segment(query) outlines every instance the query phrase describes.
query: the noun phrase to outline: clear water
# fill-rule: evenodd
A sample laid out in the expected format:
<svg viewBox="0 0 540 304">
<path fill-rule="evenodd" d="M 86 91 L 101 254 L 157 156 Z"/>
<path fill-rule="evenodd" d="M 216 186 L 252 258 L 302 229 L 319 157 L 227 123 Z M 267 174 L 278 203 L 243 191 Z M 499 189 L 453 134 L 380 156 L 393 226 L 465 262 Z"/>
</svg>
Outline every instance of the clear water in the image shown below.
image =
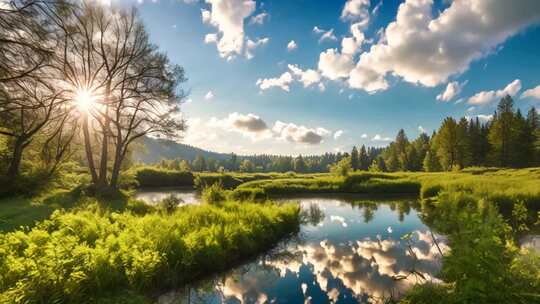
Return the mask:
<svg viewBox="0 0 540 304">
<path fill-rule="evenodd" d="M 198 193 L 189 188 L 153 188 L 151 189 L 144 189 L 138 190 L 135 194 L 135 198 L 139 199 L 149 204 L 154 205 L 169 196 L 173 196 L 180 199 L 183 203 L 181 204 L 197 204 L 201 201 Z"/>
<path fill-rule="evenodd" d="M 301 203 L 304 221 L 298 234 L 270 251 L 229 271 L 208 278 L 181 289 L 169 292 L 161 296 L 157 301 L 164 304 L 181 303 L 380 303 L 389 298 L 397 299 L 414 284 L 429 281 L 439 282 L 436 277 L 441 265 L 440 251 L 447 250 L 445 239 L 437 235 L 432 235 L 428 227 L 423 223 L 414 207 L 415 200 L 375 200 L 351 196 L 320 196 L 292 198 Z M 433 242 L 434 237 L 438 246 Z"/>
</svg>

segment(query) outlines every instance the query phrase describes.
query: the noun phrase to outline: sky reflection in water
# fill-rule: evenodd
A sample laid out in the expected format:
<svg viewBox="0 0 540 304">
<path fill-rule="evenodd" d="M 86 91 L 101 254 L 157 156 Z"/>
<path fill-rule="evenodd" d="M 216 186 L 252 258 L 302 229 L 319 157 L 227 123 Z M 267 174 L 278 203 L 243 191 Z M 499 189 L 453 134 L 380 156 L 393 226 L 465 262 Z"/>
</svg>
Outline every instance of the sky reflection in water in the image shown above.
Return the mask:
<svg viewBox="0 0 540 304">
<path fill-rule="evenodd" d="M 437 281 L 436 275 L 441 263 L 439 250 L 447 250 L 444 237 L 435 234 L 439 247 L 435 246 L 429 229 L 420 220 L 410 201 L 372 201 L 338 198 L 299 198 L 305 215 L 299 236 L 283 244 L 268 254 L 225 273 L 181 290 L 168 293 L 159 298 L 159 304 L 180 303 L 377 303 L 390 297 L 397 298 L 416 282 Z"/>
</svg>

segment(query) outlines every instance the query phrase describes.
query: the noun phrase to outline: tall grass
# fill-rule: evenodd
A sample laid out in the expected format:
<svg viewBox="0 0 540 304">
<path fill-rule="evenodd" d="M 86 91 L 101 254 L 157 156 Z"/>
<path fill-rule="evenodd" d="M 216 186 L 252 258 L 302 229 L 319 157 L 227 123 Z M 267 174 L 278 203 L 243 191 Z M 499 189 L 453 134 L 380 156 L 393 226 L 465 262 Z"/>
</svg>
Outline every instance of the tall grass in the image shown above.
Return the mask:
<svg viewBox="0 0 540 304">
<path fill-rule="evenodd" d="M 194 177 L 192 172 L 171 170 L 154 167 L 144 166 L 146 167 L 139 167 L 132 170 L 134 171 L 126 174 L 133 174 L 138 187 L 179 187 L 183 186 L 192 187 L 194 184 Z"/>
<path fill-rule="evenodd" d="M 143 292 L 172 287 L 192 280 L 203 274 L 223 270 L 238 260 L 257 253 L 273 244 L 287 234 L 297 229 L 299 224 L 299 207 L 295 204 L 257 204 L 228 202 L 220 205 L 183 206 L 171 214 L 152 212 L 139 216 L 131 212 L 113 212 L 90 206 L 75 212 L 57 211 L 49 219 L 29 230 L 21 230 L 0 235 L 0 303 L 82 303 L 92 302 L 115 291 L 129 290 Z"/>
</svg>

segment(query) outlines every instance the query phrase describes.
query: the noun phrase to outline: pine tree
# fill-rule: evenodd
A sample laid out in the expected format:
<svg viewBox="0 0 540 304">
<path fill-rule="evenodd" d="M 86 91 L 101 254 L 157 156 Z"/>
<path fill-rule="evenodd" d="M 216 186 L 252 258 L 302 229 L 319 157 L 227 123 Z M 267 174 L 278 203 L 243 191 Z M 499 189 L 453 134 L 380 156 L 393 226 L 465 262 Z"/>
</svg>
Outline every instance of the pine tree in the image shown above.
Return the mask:
<svg viewBox="0 0 540 304">
<path fill-rule="evenodd" d="M 306 172 L 307 167 L 302 155 L 300 155 L 294 159 L 294 162 L 293 167 L 295 172 L 302 173 Z"/>
<path fill-rule="evenodd" d="M 458 138 L 458 125 L 455 120 L 451 117 L 447 117 L 443 122 L 438 132 L 436 137 L 437 157 L 439 158 L 442 169 L 446 171 L 453 169 L 454 166 L 458 165 L 458 145 L 459 147 Z"/>
<path fill-rule="evenodd" d="M 358 151 L 356 147 L 357 146 L 353 146 L 351 153 L 351 166 L 353 171 L 358 170 L 360 167 L 359 160 L 359 156 Z"/>
<path fill-rule="evenodd" d="M 493 121 L 489 130 L 489 142 L 491 146 L 491 159 L 493 164 L 497 166 L 504 167 L 512 166 L 512 151 L 515 135 L 515 116 L 513 110 L 513 99 L 508 95 L 504 96 L 497 106 L 497 110 L 494 116 Z"/>
<path fill-rule="evenodd" d="M 529 166 L 540 166 L 540 118 L 538 112 L 534 106 L 527 112 L 527 125 L 530 131 L 531 138 L 528 140 L 531 142 L 531 146 L 532 150 L 530 151 L 531 155 L 529 161 Z"/>
<path fill-rule="evenodd" d="M 423 170 L 427 172 L 433 172 L 440 171 L 441 169 L 439 161 L 437 156 L 435 152 L 433 151 L 428 151 L 425 156 L 424 160 L 423 161 Z"/>
<path fill-rule="evenodd" d="M 369 157 L 366 151 L 365 145 L 362 145 L 362 146 L 359 153 L 359 165 L 361 170 L 368 170 L 370 163 Z"/>
</svg>

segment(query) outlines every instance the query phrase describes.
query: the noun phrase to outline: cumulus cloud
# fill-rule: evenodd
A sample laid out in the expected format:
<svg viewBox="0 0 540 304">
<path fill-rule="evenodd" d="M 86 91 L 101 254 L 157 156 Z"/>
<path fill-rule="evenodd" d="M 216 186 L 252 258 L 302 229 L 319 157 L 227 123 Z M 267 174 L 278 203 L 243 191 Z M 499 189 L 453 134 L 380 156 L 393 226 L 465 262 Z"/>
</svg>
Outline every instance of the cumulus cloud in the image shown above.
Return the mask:
<svg viewBox="0 0 540 304">
<path fill-rule="evenodd" d="M 539 85 L 534 88 L 530 89 L 529 89 L 523 92 L 523 93 L 521 96 L 522 100 L 524 98 L 531 98 L 540 100 L 540 85 Z"/>
<path fill-rule="evenodd" d="M 214 95 L 212 91 L 208 91 L 204 98 L 207 100 L 210 100 L 214 98 Z"/>
<path fill-rule="evenodd" d="M 369 91 L 375 88 L 384 89 L 388 86 L 383 78 L 390 74 L 400 77 L 406 81 L 432 87 L 447 81 L 450 76 L 462 73 L 468 69 L 470 63 L 487 55 L 496 47 L 507 39 L 530 25 L 540 21 L 540 4 L 535 0 L 511 1 L 477 1 L 473 0 L 455 1 L 435 18 L 432 16 L 433 8 L 433 0 L 408 0 L 399 6 L 396 20 L 387 26 L 381 39 L 360 57 L 356 69 L 351 72 L 351 87 Z"/>
<path fill-rule="evenodd" d="M 483 91 L 477 93 L 473 96 L 468 99 L 468 103 L 472 105 L 483 105 L 488 104 L 497 100 L 507 95 L 511 95 L 512 96 L 517 94 L 521 89 L 521 81 L 518 79 L 516 79 L 510 83 L 504 88 L 499 90 Z"/>
<path fill-rule="evenodd" d="M 209 44 L 210 43 L 217 43 L 218 41 L 218 35 L 215 33 L 210 33 L 206 35 L 205 36 L 205 43 Z"/>
<path fill-rule="evenodd" d="M 254 139 L 270 138 L 272 135 L 265 121 L 258 116 L 251 113 L 247 114 L 243 114 L 236 112 L 229 114 L 227 118 L 222 119 L 218 119 L 214 117 L 208 122 L 208 126 L 222 129 L 228 131 L 234 131 L 240 133 L 245 136 Z"/>
<path fill-rule="evenodd" d="M 256 7 L 256 2 L 252 0 L 206 0 L 211 6 L 211 10 L 201 10 L 202 19 L 204 23 L 217 27 L 219 34 L 216 45 L 221 57 L 230 59 L 237 55 L 242 54 L 245 39 L 244 34 L 244 19 L 251 15 L 254 11 Z"/>
<path fill-rule="evenodd" d="M 372 138 L 372 141 L 392 141 L 392 138 L 388 137 L 382 137 L 381 135 L 377 134 Z"/>
<path fill-rule="evenodd" d="M 467 82 L 467 81 L 464 82 L 460 84 L 459 82 L 455 81 L 448 83 L 448 84 L 445 90 L 436 96 L 437 100 L 446 102 L 451 100 L 455 97 L 460 94 L 463 87 Z"/>
<path fill-rule="evenodd" d="M 252 52 L 258 47 L 266 44 L 269 42 L 269 38 L 267 37 L 265 38 L 258 39 L 254 41 L 250 39 L 247 39 L 246 45 L 246 49 L 245 54 L 246 58 L 249 59 L 253 58 L 254 56 Z"/>
<path fill-rule="evenodd" d="M 333 136 L 336 140 L 342 136 L 344 132 L 343 130 L 337 130 L 334 134 Z"/>
<path fill-rule="evenodd" d="M 332 80 L 348 77 L 349 73 L 354 67 L 353 59 L 351 55 L 347 54 L 343 54 L 339 53 L 337 49 L 328 49 L 320 54 L 319 58 L 318 67 L 322 74 L 324 76 Z"/>
<path fill-rule="evenodd" d="M 321 43 L 325 41 L 337 41 L 337 38 L 334 33 L 334 29 L 333 28 L 329 30 L 324 30 L 316 26 L 313 28 L 313 32 L 317 34 L 321 34 L 321 36 L 319 39 L 319 43 Z"/>
<path fill-rule="evenodd" d="M 363 133 L 360 137 L 363 139 L 367 139 L 368 137 L 369 136 L 365 133 Z"/>
<path fill-rule="evenodd" d="M 284 72 L 280 77 L 276 78 L 265 78 L 263 79 L 259 78 L 256 83 L 256 84 L 261 90 L 265 90 L 269 89 L 273 87 L 278 87 L 287 92 L 291 91 L 290 90 L 290 85 L 293 81 L 293 77 L 291 73 L 289 72 Z"/>
<path fill-rule="evenodd" d="M 272 129 L 275 134 L 277 138 L 291 142 L 296 143 L 301 143 L 308 144 L 312 145 L 321 143 L 326 135 L 330 134 L 331 132 L 321 127 L 315 128 L 310 128 L 303 126 L 299 126 L 293 123 L 287 123 L 279 121 L 276 121 Z"/>
<path fill-rule="evenodd" d="M 357 21 L 362 27 L 366 27 L 369 23 L 370 19 L 370 14 L 369 10 L 370 4 L 370 0 L 348 0 L 345 4 L 341 14 L 341 20 L 352 20 Z"/>
<path fill-rule="evenodd" d="M 308 87 L 314 84 L 319 83 L 321 79 L 321 75 L 316 70 L 310 69 L 304 70 L 300 69 L 297 65 L 293 65 L 289 64 L 288 67 L 291 72 L 296 76 L 298 77 L 300 82 L 302 82 L 304 87 Z"/>
<path fill-rule="evenodd" d="M 264 24 L 265 20 L 270 16 L 266 13 L 264 12 L 262 13 L 261 13 L 251 17 L 250 20 L 250 24 L 255 24 L 260 25 Z"/>
<path fill-rule="evenodd" d="M 297 43 L 293 40 L 291 40 L 287 45 L 287 50 L 290 51 L 296 50 L 298 47 Z"/>
</svg>

